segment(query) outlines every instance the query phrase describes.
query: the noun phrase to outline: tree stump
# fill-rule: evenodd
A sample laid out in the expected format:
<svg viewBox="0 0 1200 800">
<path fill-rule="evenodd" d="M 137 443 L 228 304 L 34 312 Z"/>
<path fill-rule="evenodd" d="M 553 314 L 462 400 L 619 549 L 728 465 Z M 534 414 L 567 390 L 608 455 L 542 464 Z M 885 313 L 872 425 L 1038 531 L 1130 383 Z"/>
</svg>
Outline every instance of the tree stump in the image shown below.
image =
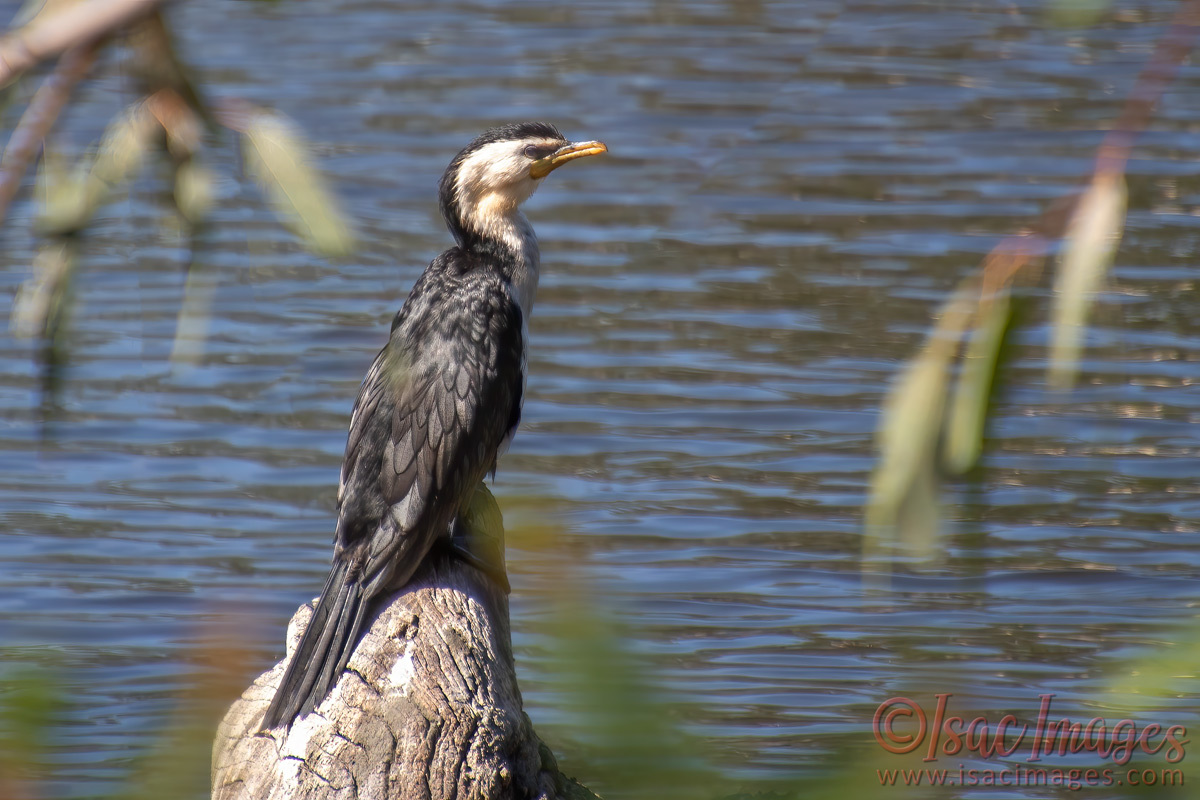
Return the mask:
<svg viewBox="0 0 1200 800">
<path fill-rule="evenodd" d="M 408 585 L 377 602 L 373 617 L 335 688 L 313 713 L 297 719 L 289 730 L 259 731 L 263 714 L 312 614 L 313 604 L 302 605 L 288 626 L 286 659 L 258 678 L 231 707 L 220 725 L 214 745 L 212 778 L 213 800 L 290 800 L 297 798 L 352 800 L 496 800 L 503 798 L 598 800 L 589 790 L 562 775 L 550 750 L 540 741 L 523 709 L 513 661 L 507 596 L 492 579 L 446 552 L 434 552 Z"/>
</svg>

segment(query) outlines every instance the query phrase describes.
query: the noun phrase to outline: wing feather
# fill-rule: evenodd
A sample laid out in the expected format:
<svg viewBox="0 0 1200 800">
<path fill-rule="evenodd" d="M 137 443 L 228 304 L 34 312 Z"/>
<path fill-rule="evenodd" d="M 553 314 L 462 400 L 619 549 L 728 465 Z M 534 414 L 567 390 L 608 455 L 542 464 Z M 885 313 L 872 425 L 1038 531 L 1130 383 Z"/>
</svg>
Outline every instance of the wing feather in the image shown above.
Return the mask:
<svg viewBox="0 0 1200 800">
<path fill-rule="evenodd" d="M 521 313 L 506 282 L 486 274 L 469 277 L 437 294 L 421 297 L 416 288 L 389 342 L 368 372 L 355 407 L 343 467 L 337 538 L 339 549 L 360 551 L 359 572 L 374 583 L 393 577 L 406 580 L 437 536 L 447 530 L 456 512 L 486 473 L 493 470 L 500 445 L 515 425 L 522 388 L 523 331 Z"/>
<path fill-rule="evenodd" d="M 312 619 L 298 645 L 263 722 L 269 728 L 319 705 L 348 662 L 372 597 L 390 585 L 408 581 L 438 535 L 448 535 L 451 522 L 488 470 L 494 471 L 500 445 L 510 437 L 518 422 L 524 378 L 524 332 L 521 312 L 509 286 L 494 269 L 478 269 L 477 258 L 457 249 L 439 255 L 421 277 L 393 324 L 391 338 L 368 371 L 353 410 L 338 494 L 338 518 L 333 566 Z"/>
</svg>

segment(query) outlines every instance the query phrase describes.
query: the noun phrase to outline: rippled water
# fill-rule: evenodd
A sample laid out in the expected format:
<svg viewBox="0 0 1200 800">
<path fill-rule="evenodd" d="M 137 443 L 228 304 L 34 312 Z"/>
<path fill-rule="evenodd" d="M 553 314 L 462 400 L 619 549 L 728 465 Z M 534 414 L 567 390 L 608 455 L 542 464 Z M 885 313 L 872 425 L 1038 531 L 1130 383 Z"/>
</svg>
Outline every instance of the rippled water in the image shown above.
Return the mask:
<svg viewBox="0 0 1200 800">
<path fill-rule="evenodd" d="M 939 302 L 997 241 L 1076 185 L 1174 6 L 1171 2 L 1121 3 L 1088 29 L 1055 29 L 1037 4 L 672 2 L 191 3 L 173 9 L 182 49 L 212 94 L 266 103 L 299 120 L 362 234 L 361 252 L 338 264 L 307 255 L 269 214 L 226 146 L 215 149 L 221 205 L 202 259 L 217 282 L 206 354 L 196 368 L 169 364 L 187 256 L 151 175 L 111 206 L 90 238 L 58 416 L 42 422 L 39 370 L 30 344 L 0 335 L 0 561 L 0 640 L 5 663 L 59 666 L 82 724 L 63 736 L 57 785 L 73 797 L 109 791 L 195 672 L 191 646 L 218 610 L 258 626 L 248 677 L 281 655 L 284 620 L 319 589 L 328 563 L 338 465 L 356 387 L 417 273 L 448 241 L 433 204 L 436 179 L 454 152 L 485 126 L 509 120 L 551 119 L 570 137 L 605 139 L 611 156 L 558 171 L 529 205 L 546 266 L 534 319 L 524 424 L 494 486 L 512 528 L 539 521 L 554 528 L 558 557 L 518 537 L 510 551 L 515 645 L 531 718 L 571 726 L 550 690 L 554 641 L 541 634 L 559 567 L 568 559 L 633 627 L 631 648 L 650 655 L 688 704 L 684 722 L 712 745 L 719 768 L 734 782 L 802 773 L 829 755 L 831 737 L 847 733 L 869 744 L 869 717 L 883 699 L 953 687 L 976 708 L 1033 718 L 1042 692 L 1086 720 L 1112 668 L 1200 603 L 1200 497 L 1196 486 L 1200 343 L 1194 264 L 1200 209 L 1200 68 L 1186 67 L 1130 163 L 1130 216 L 1111 291 L 1101 301 L 1080 389 L 1064 397 L 1042 391 L 1042 329 L 1031 327 L 998 423 L 983 494 L 959 498 L 938 564 L 905 571 L 882 596 L 865 594 L 860 580 L 860 518 L 879 404 L 899 364 L 917 348 Z M 62 147 L 83 148 L 133 91 L 122 67 L 112 62 L 75 104 Z M 5 234 L 0 290 L 11 296 L 28 274 L 30 208 L 21 206 Z M 1156 721 L 1196 724 L 1197 695 L 1179 695 Z M 586 755 L 566 746 L 566 763 L 604 789 L 620 779 L 587 772 Z"/>
</svg>

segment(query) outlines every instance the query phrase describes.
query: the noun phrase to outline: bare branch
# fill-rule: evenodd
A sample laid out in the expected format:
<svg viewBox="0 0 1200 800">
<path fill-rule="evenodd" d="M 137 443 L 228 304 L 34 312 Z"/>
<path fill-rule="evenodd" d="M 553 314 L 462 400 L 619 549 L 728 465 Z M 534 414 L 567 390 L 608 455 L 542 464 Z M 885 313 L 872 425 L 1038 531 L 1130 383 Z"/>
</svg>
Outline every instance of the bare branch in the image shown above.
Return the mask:
<svg viewBox="0 0 1200 800">
<path fill-rule="evenodd" d="M 164 0 L 84 0 L 79 3 L 52 13 L 37 16 L 26 25 L 0 38 L 0 86 L 5 86 L 19 74 L 41 62 L 59 55 L 72 48 L 91 43 L 151 11 Z"/>
<path fill-rule="evenodd" d="M 1145 129 L 1158 102 L 1174 80 L 1180 68 L 1191 53 L 1200 30 L 1200 0 L 1189 0 L 1180 6 L 1165 34 L 1160 38 L 1150 61 L 1144 66 L 1120 116 L 1104 140 L 1097 154 L 1096 174 L 1119 174 L 1123 172 L 1136 138 Z"/>
<path fill-rule="evenodd" d="M 0 222 L 4 219 L 32 159 L 66 103 L 75 86 L 88 72 L 95 60 L 97 49 L 95 43 L 68 51 L 38 89 L 14 131 L 0 161 Z"/>
</svg>

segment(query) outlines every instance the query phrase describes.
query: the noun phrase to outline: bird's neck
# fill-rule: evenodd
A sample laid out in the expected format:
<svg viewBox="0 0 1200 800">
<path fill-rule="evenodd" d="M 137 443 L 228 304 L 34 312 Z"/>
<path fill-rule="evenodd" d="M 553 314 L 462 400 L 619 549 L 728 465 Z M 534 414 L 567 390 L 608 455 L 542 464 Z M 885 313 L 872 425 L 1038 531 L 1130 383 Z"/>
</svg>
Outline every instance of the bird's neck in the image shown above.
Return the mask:
<svg viewBox="0 0 1200 800">
<path fill-rule="evenodd" d="M 504 276 L 509 281 L 526 321 L 531 313 L 538 284 L 540 264 L 540 252 L 534 230 L 525 216 L 516 208 L 476 209 L 476 213 L 471 216 L 472 222 L 470 234 L 464 244 L 466 248 L 489 256 L 497 262 Z"/>
</svg>

